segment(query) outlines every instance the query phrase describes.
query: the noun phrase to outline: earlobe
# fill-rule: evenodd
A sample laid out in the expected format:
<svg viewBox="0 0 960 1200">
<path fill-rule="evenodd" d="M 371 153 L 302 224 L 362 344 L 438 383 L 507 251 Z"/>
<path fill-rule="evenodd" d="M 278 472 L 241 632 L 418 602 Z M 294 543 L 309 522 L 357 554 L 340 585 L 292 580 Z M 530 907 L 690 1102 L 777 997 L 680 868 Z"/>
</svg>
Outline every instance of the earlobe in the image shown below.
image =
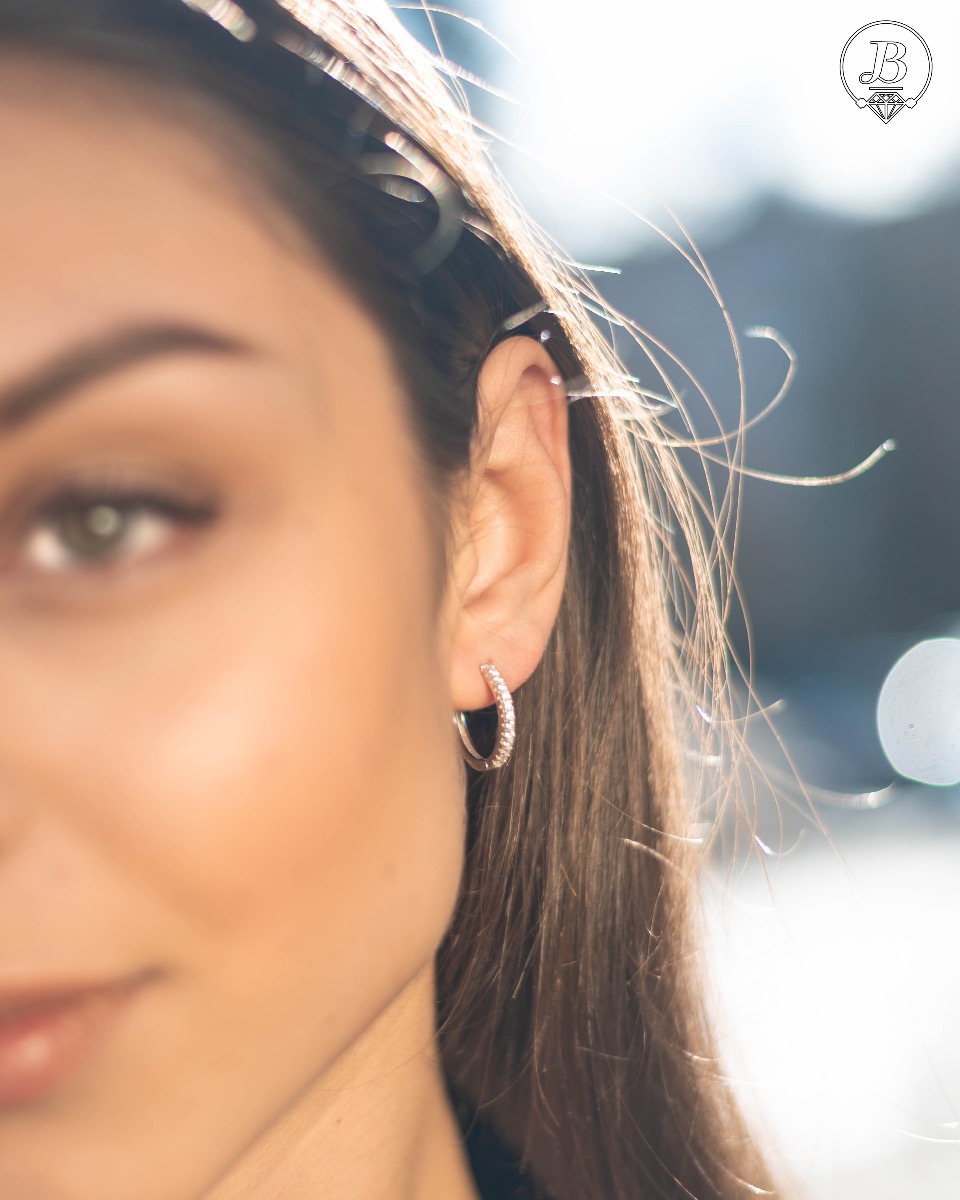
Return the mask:
<svg viewBox="0 0 960 1200">
<path fill-rule="evenodd" d="M 466 506 L 462 543 L 453 567 L 457 580 L 451 651 L 451 697 L 454 709 L 467 710 L 489 706 L 494 699 L 479 669 L 481 663 L 494 662 L 510 691 L 514 691 L 535 671 L 555 622 L 565 583 L 570 521 L 571 482 L 566 393 L 553 360 L 539 341 L 519 336 L 498 344 L 485 361 L 478 378 L 479 435 L 470 474 L 470 496 Z"/>
</svg>

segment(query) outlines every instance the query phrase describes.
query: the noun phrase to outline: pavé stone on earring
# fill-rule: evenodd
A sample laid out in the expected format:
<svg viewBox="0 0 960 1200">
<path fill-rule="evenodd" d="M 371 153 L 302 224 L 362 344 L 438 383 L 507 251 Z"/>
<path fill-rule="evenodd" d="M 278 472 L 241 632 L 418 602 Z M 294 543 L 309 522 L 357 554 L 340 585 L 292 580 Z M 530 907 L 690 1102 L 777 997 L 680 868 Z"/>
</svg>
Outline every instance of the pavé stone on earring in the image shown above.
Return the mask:
<svg viewBox="0 0 960 1200">
<path fill-rule="evenodd" d="M 489 756 L 482 758 L 473 742 L 467 727 L 465 713 L 459 712 L 454 714 L 454 724 L 460 735 L 462 756 L 470 766 L 479 771 L 495 769 L 503 766 L 510 759 L 516 736 L 516 721 L 512 696 L 502 676 L 494 665 L 490 662 L 482 664 L 479 668 L 493 693 L 498 712 L 497 739 L 493 750 Z"/>
</svg>

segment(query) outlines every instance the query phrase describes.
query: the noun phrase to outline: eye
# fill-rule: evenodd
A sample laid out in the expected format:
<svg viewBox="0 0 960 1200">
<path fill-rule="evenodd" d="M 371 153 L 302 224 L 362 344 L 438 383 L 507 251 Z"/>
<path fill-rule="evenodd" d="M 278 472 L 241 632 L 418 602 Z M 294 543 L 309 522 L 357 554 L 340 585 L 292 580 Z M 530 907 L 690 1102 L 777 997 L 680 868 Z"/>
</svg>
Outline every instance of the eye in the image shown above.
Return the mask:
<svg viewBox="0 0 960 1200">
<path fill-rule="evenodd" d="M 215 506 L 208 501 L 199 501 L 156 487 L 89 481 L 68 484 L 42 503 L 26 522 L 21 557 L 27 567 L 45 574 L 85 574 L 149 556 L 177 538 L 177 528 L 208 523 L 216 514 Z"/>
</svg>

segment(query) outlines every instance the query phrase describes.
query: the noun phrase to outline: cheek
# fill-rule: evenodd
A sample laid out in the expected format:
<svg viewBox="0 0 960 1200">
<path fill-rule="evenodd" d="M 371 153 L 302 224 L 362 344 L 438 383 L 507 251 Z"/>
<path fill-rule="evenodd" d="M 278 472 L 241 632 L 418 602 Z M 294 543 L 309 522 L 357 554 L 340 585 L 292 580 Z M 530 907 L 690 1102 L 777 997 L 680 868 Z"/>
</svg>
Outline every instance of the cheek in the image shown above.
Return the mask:
<svg viewBox="0 0 960 1200">
<path fill-rule="evenodd" d="M 461 805 L 449 769 L 453 734 L 431 655 L 426 551 L 412 518 L 381 530 L 379 498 L 353 503 L 335 522 L 284 524 L 269 537 L 269 548 L 200 593 L 166 604 L 150 617 L 101 631 L 66 677 L 60 658 L 59 693 L 44 735 L 53 760 L 72 767 L 50 783 L 139 891 L 157 900 L 167 922 L 163 937 L 176 967 L 230 997 L 311 992 L 335 1000 L 335 980 L 349 980 L 354 993 L 338 999 L 381 1003 L 423 964 L 445 928 L 458 887 L 462 849 Z"/>
</svg>

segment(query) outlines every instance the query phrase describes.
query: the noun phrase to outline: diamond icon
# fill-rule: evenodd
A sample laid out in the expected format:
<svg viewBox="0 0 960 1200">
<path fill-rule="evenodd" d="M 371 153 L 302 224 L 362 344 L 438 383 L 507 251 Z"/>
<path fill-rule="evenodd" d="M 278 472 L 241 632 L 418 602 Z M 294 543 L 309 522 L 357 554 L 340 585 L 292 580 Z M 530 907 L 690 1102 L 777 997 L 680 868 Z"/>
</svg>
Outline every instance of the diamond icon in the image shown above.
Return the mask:
<svg viewBox="0 0 960 1200">
<path fill-rule="evenodd" d="M 877 92 L 872 95 L 867 103 L 867 107 L 871 108 L 880 118 L 884 123 L 888 123 L 895 115 L 905 107 L 904 99 L 896 92 Z"/>
</svg>

